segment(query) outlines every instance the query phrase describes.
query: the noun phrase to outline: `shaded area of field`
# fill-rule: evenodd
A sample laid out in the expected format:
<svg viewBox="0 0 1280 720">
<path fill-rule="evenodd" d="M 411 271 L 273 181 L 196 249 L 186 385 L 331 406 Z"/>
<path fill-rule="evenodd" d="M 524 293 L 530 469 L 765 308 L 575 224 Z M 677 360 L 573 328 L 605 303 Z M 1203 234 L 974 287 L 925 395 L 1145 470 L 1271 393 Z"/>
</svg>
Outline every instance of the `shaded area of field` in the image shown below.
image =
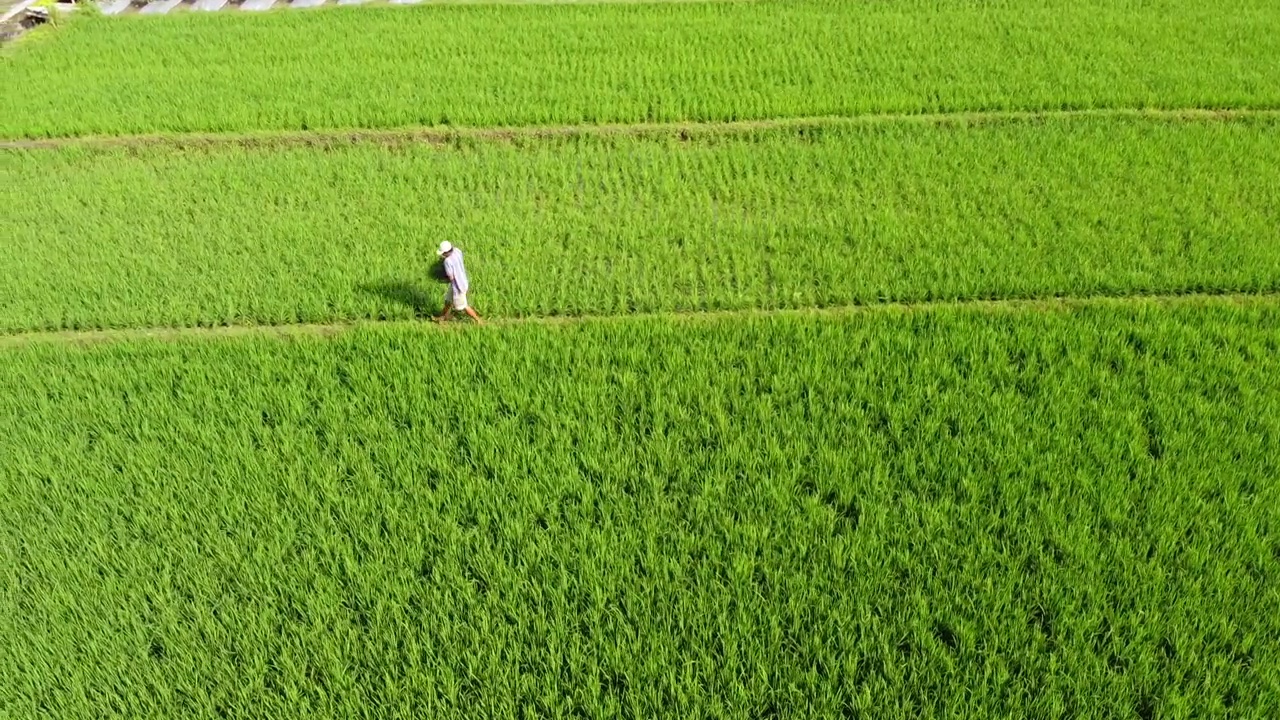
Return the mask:
<svg viewBox="0 0 1280 720">
<path fill-rule="evenodd" d="M 721 133 L 457 140 L 444 146 L 356 143 L 311 147 L 73 148 L 0 153 L 0 168 L 14 183 L 0 188 L 12 234 L 0 263 L 6 283 L 0 308 L 2 330 L 314 322 L 413 317 L 437 311 L 440 291 L 428 276 L 435 245 L 446 238 L 467 250 L 476 307 L 493 316 L 609 315 L 639 312 L 830 306 L 864 302 L 1218 291 L 1273 291 L 1280 286 L 1280 120 L 1178 121 L 1090 117 L 938 126 L 907 123 L 824 126 Z"/>
<path fill-rule="evenodd" d="M 849 317 L 514 326 L 454 334 L 399 328 L 314 339 L 8 349 L 0 368 L 0 544 L 6 579 L 0 599 L 0 709 L 8 714 L 218 716 L 551 716 L 831 716 L 858 709 L 879 717 L 1217 714 L 1256 715 L 1273 706 L 1280 633 L 1280 499 L 1274 479 L 1280 466 L 1280 304 L 1270 301 L 1231 306 L 1087 310 L 882 313 Z"/>
<path fill-rule="evenodd" d="M 56 35 L 58 40 L 21 47 L 0 61 L 0 137 L 30 137 L 161 132 L 390 127 L 430 125 L 507 126 L 536 124 L 748 119 L 885 112 L 1112 107 L 1279 107 L 1280 77 L 1272 69 L 1280 50 L 1280 6 L 1268 0 L 1224 0 L 1208 5 L 1197 0 L 1063 0 L 990 3 L 891 1 L 872 3 L 779 0 L 766 2 L 701 4 L 343 8 L 248 17 L 243 12 L 81 20 Z"/>
</svg>

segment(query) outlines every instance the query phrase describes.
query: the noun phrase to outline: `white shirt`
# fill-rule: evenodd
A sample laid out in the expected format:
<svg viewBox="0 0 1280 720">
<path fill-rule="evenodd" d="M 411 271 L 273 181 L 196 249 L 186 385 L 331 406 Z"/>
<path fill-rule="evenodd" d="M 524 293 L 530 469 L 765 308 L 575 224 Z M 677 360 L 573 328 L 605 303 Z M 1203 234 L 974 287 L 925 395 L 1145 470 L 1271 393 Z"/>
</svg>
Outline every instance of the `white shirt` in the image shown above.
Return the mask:
<svg viewBox="0 0 1280 720">
<path fill-rule="evenodd" d="M 445 258 L 443 262 L 444 270 L 450 281 L 452 288 L 455 293 L 465 294 L 469 288 L 469 282 L 463 261 L 462 251 L 455 247 Z"/>
</svg>

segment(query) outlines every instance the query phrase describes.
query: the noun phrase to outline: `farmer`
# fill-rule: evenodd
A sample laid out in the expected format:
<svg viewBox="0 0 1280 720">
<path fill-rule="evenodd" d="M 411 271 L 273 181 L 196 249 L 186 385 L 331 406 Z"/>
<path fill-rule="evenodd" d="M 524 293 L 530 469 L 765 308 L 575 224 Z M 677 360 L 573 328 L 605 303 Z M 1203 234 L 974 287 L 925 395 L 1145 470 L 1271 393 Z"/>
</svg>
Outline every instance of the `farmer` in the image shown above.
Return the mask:
<svg viewBox="0 0 1280 720">
<path fill-rule="evenodd" d="M 480 316 L 467 304 L 467 292 L 469 288 L 469 282 L 463 262 L 463 253 L 447 241 L 442 241 L 437 254 L 442 258 L 444 271 L 449 281 L 449 286 L 445 295 L 443 312 L 435 319 L 439 322 L 446 320 L 454 309 L 464 312 L 478 323 L 482 323 Z"/>
</svg>

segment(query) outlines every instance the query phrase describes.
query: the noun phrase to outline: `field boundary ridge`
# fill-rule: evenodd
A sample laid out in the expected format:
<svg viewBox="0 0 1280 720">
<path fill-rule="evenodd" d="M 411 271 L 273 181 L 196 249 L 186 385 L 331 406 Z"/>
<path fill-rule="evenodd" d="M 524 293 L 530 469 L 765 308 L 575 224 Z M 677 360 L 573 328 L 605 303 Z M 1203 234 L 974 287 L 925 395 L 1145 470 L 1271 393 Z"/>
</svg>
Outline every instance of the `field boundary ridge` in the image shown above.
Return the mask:
<svg viewBox="0 0 1280 720">
<path fill-rule="evenodd" d="M 316 323 L 236 324 L 79 329 L 0 331 L 0 349 L 42 344 L 92 345 L 117 342 L 172 341 L 250 337 L 271 338 L 328 337 L 355 330 L 374 327 L 435 327 L 442 331 L 525 325 L 561 326 L 578 324 L 665 320 L 689 322 L 780 317 L 832 318 L 874 313 L 906 313 L 948 310 L 983 312 L 1066 312 L 1084 309 L 1154 307 L 1223 306 L 1253 304 L 1280 305 L 1280 288 L 1254 292 L 1226 291 L 1076 295 L 1054 295 L 1014 298 L 970 298 L 933 300 L 866 302 L 799 308 L 756 308 L 713 310 L 685 310 L 608 314 L 516 316 L 487 318 L 482 327 L 461 319 L 438 325 L 428 317 L 383 319 L 372 318 Z"/>
<path fill-rule="evenodd" d="M 932 125 L 973 125 L 1021 122 L 1040 122 L 1085 119 L 1122 119 L 1200 122 L 1257 119 L 1280 119 L 1280 108 L 1106 108 L 883 113 L 809 116 L 747 120 L 651 122 L 477 127 L 455 126 L 430 126 L 378 129 L 332 129 L 230 132 L 203 132 L 106 136 L 96 135 L 0 140 L 0 150 L 35 150 L 77 147 L 94 148 L 166 146 L 185 148 L 224 146 L 263 147 L 301 145 L 323 147 L 362 143 L 446 145 L 467 140 L 529 140 L 601 136 L 654 136 L 673 135 L 682 140 L 701 135 L 733 134 L 772 130 L 798 130 L 848 126 L 916 123 Z"/>
</svg>

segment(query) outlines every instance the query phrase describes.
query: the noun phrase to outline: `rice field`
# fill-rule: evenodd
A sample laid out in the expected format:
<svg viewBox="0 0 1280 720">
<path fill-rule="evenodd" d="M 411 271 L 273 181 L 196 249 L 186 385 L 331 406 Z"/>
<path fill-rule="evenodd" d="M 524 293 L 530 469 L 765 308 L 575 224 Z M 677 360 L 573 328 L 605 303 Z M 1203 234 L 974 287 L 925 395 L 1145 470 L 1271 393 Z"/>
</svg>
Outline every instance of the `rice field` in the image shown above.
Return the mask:
<svg viewBox="0 0 1280 720">
<path fill-rule="evenodd" d="M 443 289 L 429 275 L 436 245 L 446 239 L 467 251 L 477 308 L 502 317 L 834 306 L 884 301 L 1184 292 L 1268 292 L 1280 287 L 1280 118 L 1188 121 L 1080 118 L 1039 122 L 836 124 L 754 131 L 457 140 L 449 143 L 340 142 L 328 147 L 224 144 L 205 147 L 71 148 L 6 153 L 0 165 L 16 182 L 0 192 L 17 237 L 0 260 L 7 285 L 0 327 L 11 330 L 405 319 L 440 311 Z"/>
<path fill-rule="evenodd" d="M 46 41 L 0 57 L 0 138 L 434 125 L 477 126 L 748 119 L 941 111 L 1118 107 L 1280 107 L 1280 6 L 1270 0 L 1007 0 L 1003 2 L 952 0 L 762 0 L 749 2 L 565 5 L 475 5 L 398 8 L 328 7 L 305 13 L 196 13 L 151 17 L 87 18 Z"/>
<path fill-rule="evenodd" d="M 447 333 L 412 325 L 372 328 L 331 339 L 237 340 L 9 349 L 0 368 L 0 401 L 6 602 L 0 707 L 18 716 L 39 708 L 61 717 L 115 714 L 158 716 L 783 716 L 1118 716 L 1146 707 L 1153 716 L 1259 716 L 1275 703 L 1280 646 L 1280 499 L 1273 479 L 1280 468 L 1280 305 L 1272 302 L 1101 306 L 1073 310 L 931 311 L 730 320 L 598 321 Z"/>
<path fill-rule="evenodd" d="M 1280 97 L 1280 10 L 1271 2 L 948 0 L 749 2 L 438 6 L 76 19 L 0 53 L 0 683 L 0 718 L 656 718 L 1269 718 L 1280 699 Z M 463 247 L 483 325 L 424 322 L 441 307 L 432 249 L 443 239 Z"/>
</svg>

